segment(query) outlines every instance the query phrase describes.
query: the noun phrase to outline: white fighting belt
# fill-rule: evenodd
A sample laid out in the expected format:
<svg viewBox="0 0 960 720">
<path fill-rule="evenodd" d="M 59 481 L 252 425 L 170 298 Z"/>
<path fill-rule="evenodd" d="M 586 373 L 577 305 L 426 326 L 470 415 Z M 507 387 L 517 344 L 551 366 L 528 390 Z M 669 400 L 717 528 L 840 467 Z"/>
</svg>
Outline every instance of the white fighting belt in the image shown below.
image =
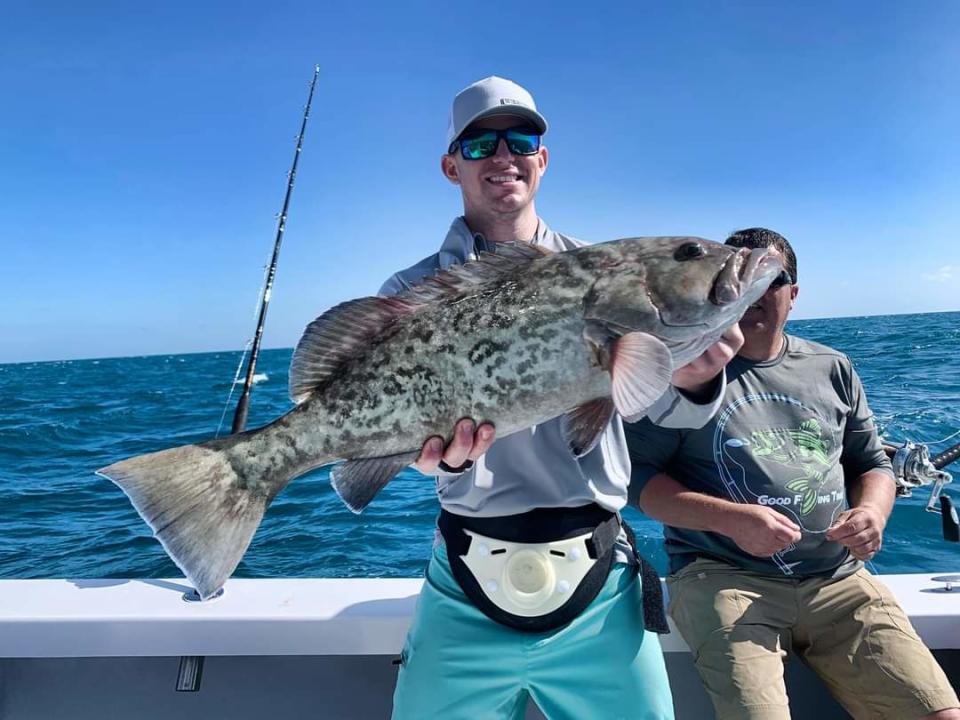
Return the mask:
<svg viewBox="0 0 960 720">
<path fill-rule="evenodd" d="M 593 535 L 593 531 L 567 539 L 541 543 L 517 543 L 492 538 L 464 529 L 471 539 L 467 553 L 461 559 L 473 575 L 487 598 L 496 606 L 508 613 L 523 617 L 538 617 L 557 610 L 568 600 L 597 560 L 590 557 L 586 543 Z"/>
</svg>

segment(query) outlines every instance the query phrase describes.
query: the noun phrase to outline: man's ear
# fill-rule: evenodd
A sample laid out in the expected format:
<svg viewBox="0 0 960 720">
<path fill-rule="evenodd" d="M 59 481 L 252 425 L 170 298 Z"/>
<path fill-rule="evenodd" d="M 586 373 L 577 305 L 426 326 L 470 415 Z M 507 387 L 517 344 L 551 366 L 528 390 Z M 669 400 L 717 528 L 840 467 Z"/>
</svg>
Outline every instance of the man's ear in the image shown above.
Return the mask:
<svg viewBox="0 0 960 720">
<path fill-rule="evenodd" d="M 539 169 L 541 177 L 545 172 L 548 164 L 549 158 L 549 154 L 546 146 L 541 145 L 538 151 L 539 161 Z"/>
<path fill-rule="evenodd" d="M 454 157 L 449 154 L 444 154 L 441 158 L 441 170 L 443 174 L 452 184 L 459 185 L 460 181 L 458 170 Z"/>
<path fill-rule="evenodd" d="M 797 298 L 799 290 L 799 285 L 793 284 L 790 291 L 790 309 L 792 310 Z"/>
</svg>

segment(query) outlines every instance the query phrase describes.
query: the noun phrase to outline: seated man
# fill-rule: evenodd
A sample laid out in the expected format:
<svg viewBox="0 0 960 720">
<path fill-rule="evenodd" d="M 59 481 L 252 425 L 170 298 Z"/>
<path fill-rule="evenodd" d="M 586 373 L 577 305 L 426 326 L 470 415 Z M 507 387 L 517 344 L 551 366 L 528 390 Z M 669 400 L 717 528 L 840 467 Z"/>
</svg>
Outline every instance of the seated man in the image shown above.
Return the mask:
<svg viewBox="0 0 960 720">
<path fill-rule="evenodd" d="M 670 565 L 670 614 L 693 652 L 696 665 L 719 718 L 781 719 L 791 717 L 783 679 L 783 659 L 789 647 L 818 674 L 843 706 L 856 718 L 907 720 L 914 718 L 960 719 L 957 695 L 890 592 L 862 567 L 881 547 L 883 531 L 896 494 L 890 464 L 883 451 L 859 379 L 847 357 L 825 346 L 782 333 L 798 292 L 796 258 L 788 242 L 776 232 L 755 228 L 734 233 L 726 242 L 737 247 L 770 247 L 782 254 L 785 270 L 740 321 L 745 343 L 727 368 L 728 385 L 718 414 L 700 430 L 676 430 L 656 426 L 647 420 L 625 427 L 633 466 L 629 499 L 648 515 L 663 522 Z"/>
</svg>

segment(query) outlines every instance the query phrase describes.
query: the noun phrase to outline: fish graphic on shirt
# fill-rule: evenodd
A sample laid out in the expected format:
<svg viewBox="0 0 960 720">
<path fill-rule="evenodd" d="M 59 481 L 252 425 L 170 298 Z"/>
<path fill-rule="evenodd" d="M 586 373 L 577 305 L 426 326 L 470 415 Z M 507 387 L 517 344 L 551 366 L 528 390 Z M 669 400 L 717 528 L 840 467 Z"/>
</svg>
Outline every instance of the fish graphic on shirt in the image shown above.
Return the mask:
<svg viewBox="0 0 960 720">
<path fill-rule="evenodd" d="M 798 477 L 792 479 L 783 486 L 788 490 L 801 495 L 799 514 L 806 516 L 816 507 L 818 494 L 824 483 L 830 466 L 827 447 L 822 435 L 822 428 L 818 421 L 812 418 L 803 421 L 797 429 L 781 428 L 753 431 L 750 435 L 748 446 L 754 457 L 772 461 L 801 473 Z"/>
</svg>

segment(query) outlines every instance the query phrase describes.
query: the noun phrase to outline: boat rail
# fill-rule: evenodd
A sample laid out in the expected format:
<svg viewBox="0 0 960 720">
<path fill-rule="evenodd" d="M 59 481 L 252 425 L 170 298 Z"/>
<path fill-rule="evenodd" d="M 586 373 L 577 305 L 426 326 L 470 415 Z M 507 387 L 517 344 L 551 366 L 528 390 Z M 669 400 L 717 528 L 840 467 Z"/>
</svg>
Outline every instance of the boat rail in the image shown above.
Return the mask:
<svg viewBox="0 0 960 720">
<path fill-rule="evenodd" d="M 422 582 L 418 579 L 230 579 L 221 598 L 205 602 L 184 601 L 191 589 L 183 579 L 0 580 L 0 657 L 88 657 L 206 655 L 376 655 L 399 654 Z M 960 647 L 960 582 L 948 591 L 941 574 L 888 574 L 881 578 L 898 598 L 922 638 L 932 649 Z M 674 632 L 661 638 L 665 652 L 689 652 L 678 633 Z"/>
</svg>

